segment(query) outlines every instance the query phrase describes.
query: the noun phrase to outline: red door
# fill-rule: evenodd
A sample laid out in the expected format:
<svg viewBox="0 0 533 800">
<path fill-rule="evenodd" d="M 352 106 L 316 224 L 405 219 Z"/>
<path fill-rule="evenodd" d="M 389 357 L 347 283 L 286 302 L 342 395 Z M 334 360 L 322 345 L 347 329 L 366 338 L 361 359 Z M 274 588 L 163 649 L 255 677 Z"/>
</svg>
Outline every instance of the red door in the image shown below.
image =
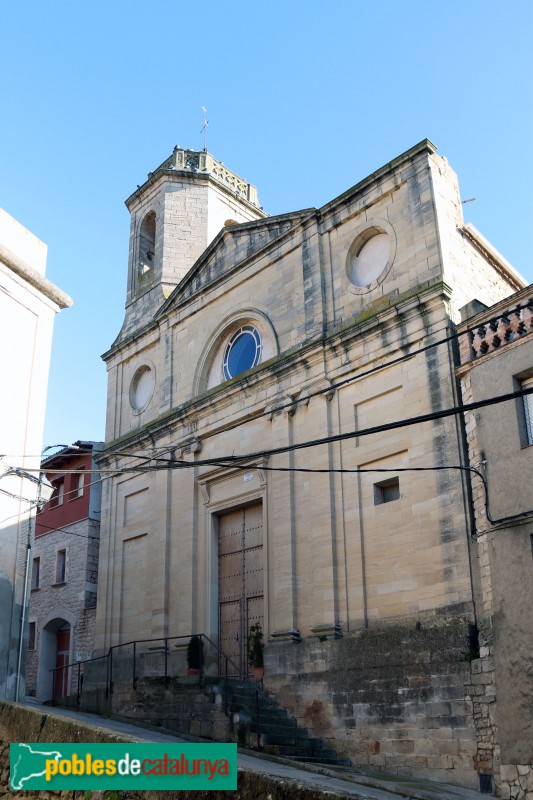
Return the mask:
<svg viewBox="0 0 533 800">
<path fill-rule="evenodd" d="M 70 628 L 58 631 L 57 636 L 56 670 L 55 675 L 55 697 L 64 697 L 68 695 L 68 676 L 69 670 L 65 667 L 69 664 L 70 641 Z"/>
</svg>

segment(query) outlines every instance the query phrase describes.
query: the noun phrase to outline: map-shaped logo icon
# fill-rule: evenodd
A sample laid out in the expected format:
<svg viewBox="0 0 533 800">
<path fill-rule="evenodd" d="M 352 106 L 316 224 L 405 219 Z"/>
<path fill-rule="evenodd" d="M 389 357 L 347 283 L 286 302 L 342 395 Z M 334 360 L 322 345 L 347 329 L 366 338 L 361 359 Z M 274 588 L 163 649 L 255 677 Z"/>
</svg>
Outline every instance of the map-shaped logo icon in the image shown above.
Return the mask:
<svg viewBox="0 0 533 800">
<path fill-rule="evenodd" d="M 32 782 L 37 779 L 40 785 L 46 771 L 46 762 L 52 760 L 57 761 L 62 758 L 62 754 L 56 750 L 50 750 L 48 745 L 18 743 L 10 745 L 10 760 L 11 764 L 10 779 L 10 789 L 16 791 L 33 789 Z"/>
</svg>

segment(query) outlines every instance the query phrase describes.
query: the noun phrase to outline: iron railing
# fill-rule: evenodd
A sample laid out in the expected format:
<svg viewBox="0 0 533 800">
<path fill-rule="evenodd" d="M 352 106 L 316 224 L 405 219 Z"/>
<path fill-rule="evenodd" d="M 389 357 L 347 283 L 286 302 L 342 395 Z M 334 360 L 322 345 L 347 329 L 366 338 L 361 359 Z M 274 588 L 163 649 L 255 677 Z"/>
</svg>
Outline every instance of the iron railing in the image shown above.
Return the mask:
<svg viewBox="0 0 533 800">
<path fill-rule="evenodd" d="M 76 706 L 80 708 L 81 696 L 83 691 L 84 673 L 81 669 L 83 665 L 90 663 L 94 663 L 101 660 L 108 660 L 108 655 L 98 657 L 74 662 L 49 670 L 52 674 L 52 704 L 56 705 L 56 679 L 58 672 L 61 676 L 61 684 L 66 686 L 72 690 L 72 671 L 76 676 Z M 65 682 L 65 670 L 69 670 Z"/>
<path fill-rule="evenodd" d="M 224 713 L 229 717 L 230 709 L 230 682 L 235 676 L 250 687 L 255 695 L 256 718 L 258 745 L 260 741 L 260 699 L 271 705 L 273 701 L 268 696 L 244 671 L 205 634 L 187 635 L 136 640 L 111 646 L 107 654 L 99 657 L 75 662 L 49 670 L 52 674 L 52 704 L 56 704 L 57 699 L 55 690 L 57 673 L 61 673 L 61 683 L 71 689 L 75 674 L 76 684 L 76 708 L 80 707 L 84 687 L 85 665 L 106 660 L 105 675 L 105 696 L 108 702 L 108 711 L 111 712 L 112 697 L 116 682 L 126 686 L 130 683 L 135 691 L 142 673 L 151 677 L 163 677 L 166 689 L 170 679 L 185 674 L 182 665 L 188 643 L 194 635 L 200 640 L 199 650 L 198 685 L 204 685 L 207 667 L 211 677 L 224 681 Z M 176 653 L 171 652 L 171 643 L 176 647 L 181 658 L 173 658 Z M 162 660 L 150 658 L 163 655 L 162 669 L 158 668 Z M 66 683 L 63 678 L 65 670 L 68 670 Z M 150 660 L 154 663 L 151 667 L 145 663 Z M 144 662 L 141 668 L 140 660 Z"/>
</svg>

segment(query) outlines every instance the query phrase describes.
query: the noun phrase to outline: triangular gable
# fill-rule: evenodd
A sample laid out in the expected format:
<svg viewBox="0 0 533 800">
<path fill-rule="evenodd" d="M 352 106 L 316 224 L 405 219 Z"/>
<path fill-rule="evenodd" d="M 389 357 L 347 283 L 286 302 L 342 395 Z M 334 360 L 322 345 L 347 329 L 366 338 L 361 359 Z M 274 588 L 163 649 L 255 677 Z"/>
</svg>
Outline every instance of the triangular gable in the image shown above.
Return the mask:
<svg viewBox="0 0 533 800">
<path fill-rule="evenodd" d="M 307 209 L 300 211 L 271 217 L 255 221 L 228 226 L 223 228 L 194 264 L 161 307 L 155 316 L 156 319 L 162 317 L 170 310 L 206 288 L 230 270 L 242 267 L 252 258 L 280 241 L 283 237 L 305 218 L 316 213 L 316 209 Z"/>
</svg>

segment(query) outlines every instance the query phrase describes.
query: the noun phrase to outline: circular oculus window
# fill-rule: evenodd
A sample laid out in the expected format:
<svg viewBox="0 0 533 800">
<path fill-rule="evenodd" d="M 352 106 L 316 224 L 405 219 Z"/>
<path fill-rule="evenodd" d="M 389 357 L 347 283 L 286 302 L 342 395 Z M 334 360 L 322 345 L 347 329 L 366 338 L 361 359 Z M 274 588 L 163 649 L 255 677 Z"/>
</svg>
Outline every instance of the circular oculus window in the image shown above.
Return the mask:
<svg viewBox="0 0 533 800">
<path fill-rule="evenodd" d="M 145 365 L 137 369 L 130 386 L 130 403 L 133 408 L 138 411 L 142 410 L 149 402 L 152 396 L 155 386 L 155 377 L 154 372 L 149 366 Z"/>
<path fill-rule="evenodd" d="M 355 285 L 361 287 L 366 286 L 376 280 L 386 267 L 389 262 L 390 248 L 390 242 L 389 237 L 386 233 L 376 231 L 371 237 L 366 239 L 360 248 L 353 255 L 351 260 L 350 269 L 351 273 L 350 278 Z"/>
<path fill-rule="evenodd" d="M 254 327 L 249 325 L 245 325 L 235 332 L 228 343 L 224 353 L 223 368 L 224 378 L 228 380 L 252 368 L 258 364 L 261 353 L 261 339 L 258 330 Z"/>
</svg>

